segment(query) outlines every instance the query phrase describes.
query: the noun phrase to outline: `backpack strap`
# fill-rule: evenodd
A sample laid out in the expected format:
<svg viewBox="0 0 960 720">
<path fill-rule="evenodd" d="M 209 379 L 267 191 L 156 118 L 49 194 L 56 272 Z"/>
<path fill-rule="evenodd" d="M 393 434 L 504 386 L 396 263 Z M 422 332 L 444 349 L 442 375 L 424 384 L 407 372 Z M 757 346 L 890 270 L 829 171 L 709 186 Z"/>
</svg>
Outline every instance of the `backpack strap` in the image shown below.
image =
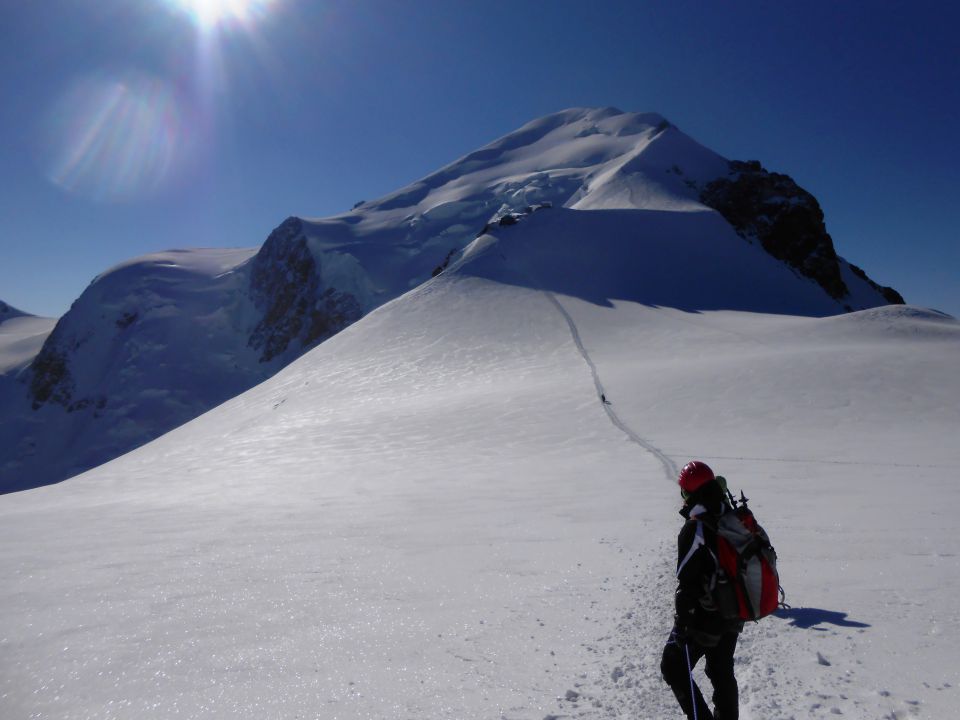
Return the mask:
<svg viewBox="0 0 960 720">
<path fill-rule="evenodd" d="M 685 556 L 678 565 L 676 575 L 678 578 L 687 564 L 692 558 L 700 547 L 705 547 L 706 543 L 704 535 L 703 522 L 698 518 L 696 521 L 696 533 L 688 551 Z"/>
</svg>

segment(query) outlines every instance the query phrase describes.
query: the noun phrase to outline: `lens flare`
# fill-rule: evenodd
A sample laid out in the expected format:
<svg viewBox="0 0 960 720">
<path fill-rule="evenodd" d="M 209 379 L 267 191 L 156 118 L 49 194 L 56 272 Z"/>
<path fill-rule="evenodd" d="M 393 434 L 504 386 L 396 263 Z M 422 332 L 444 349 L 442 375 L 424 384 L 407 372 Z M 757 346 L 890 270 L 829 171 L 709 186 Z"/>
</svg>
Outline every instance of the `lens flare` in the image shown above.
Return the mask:
<svg viewBox="0 0 960 720">
<path fill-rule="evenodd" d="M 157 189 L 168 176 L 183 138 L 182 114 L 175 93 L 162 81 L 139 73 L 112 78 L 97 76 L 81 80 L 64 96 L 51 113 L 49 125 L 49 179 L 65 190 L 107 202 L 128 200 Z"/>
<path fill-rule="evenodd" d="M 189 15 L 200 29 L 211 30 L 223 24 L 230 23 L 238 23 L 245 24 L 265 14 L 274 0 L 166 0 L 169 4 Z"/>
</svg>

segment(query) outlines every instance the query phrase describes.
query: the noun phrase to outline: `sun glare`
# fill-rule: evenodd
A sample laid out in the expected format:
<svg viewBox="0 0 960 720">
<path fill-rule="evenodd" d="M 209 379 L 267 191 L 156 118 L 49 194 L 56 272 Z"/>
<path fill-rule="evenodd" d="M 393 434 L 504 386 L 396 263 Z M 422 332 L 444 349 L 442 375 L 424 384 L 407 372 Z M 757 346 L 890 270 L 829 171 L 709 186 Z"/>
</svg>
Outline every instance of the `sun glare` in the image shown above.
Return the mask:
<svg viewBox="0 0 960 720">
<path fill-rule="evenodd" d="M 95 74 L 79 80 L 51 111 L 48 121 L 49 141 L 48 145 L 49 179 L 66 191 L 105 202 L 126 201 L 149 194 L 165 182 L 179 153 L 185 150 L 187 122 L 184 117 L 184 109 L 175 91 L 164 80 L 137 73 L 129 73 L 116 77 Z"/>
<path fill-rule="evenodd" d="M 238 22 L 242 24 L 262 16 L 274 0 L 169 0 L 172 4 L 189 15 L 200 29 L 209 30 L 226 23 Z"/>
</svg>

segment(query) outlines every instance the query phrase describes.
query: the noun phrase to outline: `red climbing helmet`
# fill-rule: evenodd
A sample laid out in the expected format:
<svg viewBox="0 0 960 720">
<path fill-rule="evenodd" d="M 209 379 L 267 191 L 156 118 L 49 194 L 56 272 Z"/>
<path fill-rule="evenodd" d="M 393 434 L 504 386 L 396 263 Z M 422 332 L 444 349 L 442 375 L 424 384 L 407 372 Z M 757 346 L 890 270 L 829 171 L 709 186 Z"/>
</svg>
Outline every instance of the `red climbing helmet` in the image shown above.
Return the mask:
<svg viewBox="0 0 960 720">
<path fill-rule="evenodd" d="M 678 480 L 682 493 L 686 496 L 695 492 L 709 482 L 715 480 L 715 475 L 711 468 L 703 462 L 695 460 L 687 463 L 680 472 Z"/>
</svg>

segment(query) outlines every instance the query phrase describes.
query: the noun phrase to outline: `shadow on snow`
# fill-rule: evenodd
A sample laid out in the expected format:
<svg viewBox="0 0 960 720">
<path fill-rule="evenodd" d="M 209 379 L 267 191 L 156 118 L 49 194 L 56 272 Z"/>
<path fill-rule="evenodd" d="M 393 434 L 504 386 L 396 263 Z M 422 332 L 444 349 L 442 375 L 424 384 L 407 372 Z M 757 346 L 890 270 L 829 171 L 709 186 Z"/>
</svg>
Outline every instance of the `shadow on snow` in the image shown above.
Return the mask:
<svg viewBox="0 0 960 720">
<path fill-rule="evenodd" d="M 826 630 L 826 628 L 816 626 L 827 624 L 840 627 L 867 628 L 872 626 L 865 623 L 848 619 L 847 613 L 816 608 L 789 608 L 777 610 L 773 613 L 776 617 L 790 621 L 791 625 L 804 629 Z"/>
</svg>

